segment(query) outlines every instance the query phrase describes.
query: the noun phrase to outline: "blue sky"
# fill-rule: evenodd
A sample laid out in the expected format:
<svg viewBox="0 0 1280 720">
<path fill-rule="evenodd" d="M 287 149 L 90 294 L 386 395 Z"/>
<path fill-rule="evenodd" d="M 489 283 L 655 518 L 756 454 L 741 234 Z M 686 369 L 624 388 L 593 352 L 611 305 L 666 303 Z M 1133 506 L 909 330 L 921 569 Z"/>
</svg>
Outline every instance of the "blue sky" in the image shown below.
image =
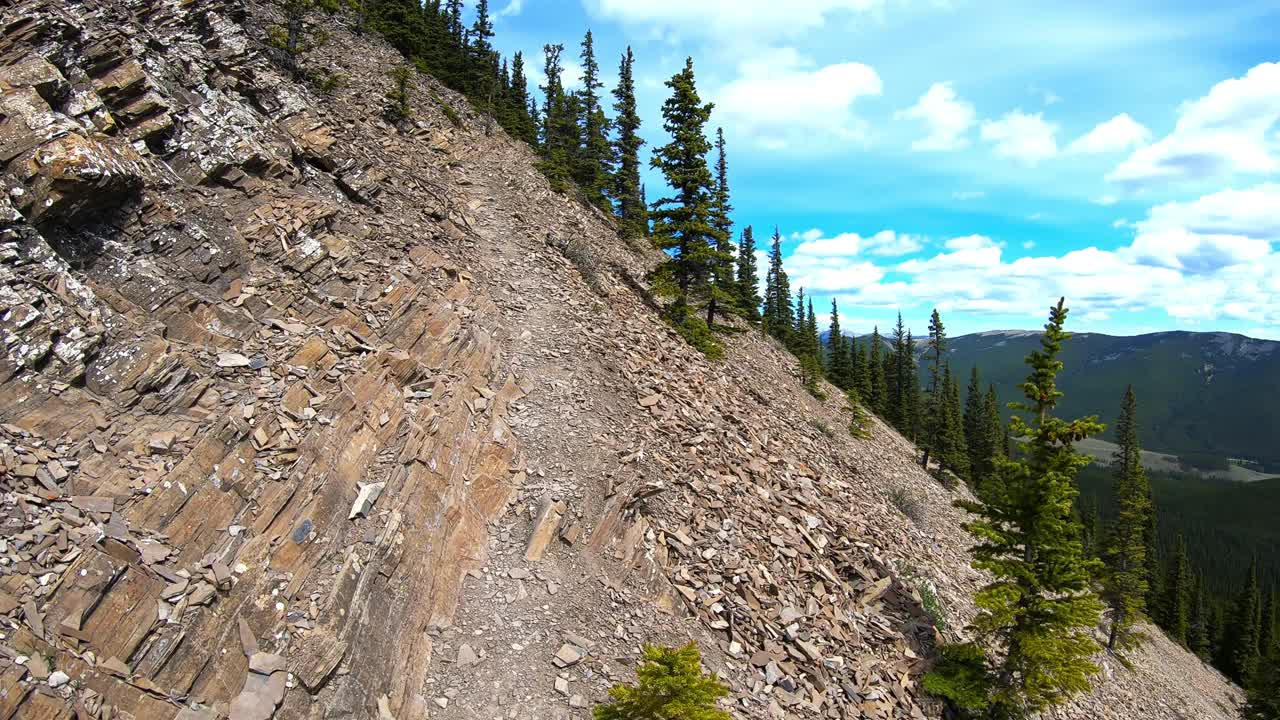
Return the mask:
<svg viewBox="0 0 1280 720">
<path fill-rule="evenodd" d="M 533 78 L 540 80 L 542 43 L 563 42 L 572 80 L 582 34 L 591 27 L 606 85 L 613 87 L 618 55 L 630 44 L 636 53 L 638 93 L 648 146 L 664 143 L 659 111 L 668 78 L 693 56 L 701 95 L 717 104 L 711 122 L 726 129 L 736 227 L 752 225 L 762 246 L 775 225 L 781 229 L 792 285 L 807 287 L 824 322 L 832 296 L 839 301 L 843 326 L 859 332 L 890 325 L 899 309 L 911 327 L 923 331 L 931 307 L 939 307 L 952 333 L 1040 326 L 1051 301 L 1067 296 L 1074 330 L 1127 334 L 1172 329 L 1233 331 L 1280 339 L 1280 2 L 1080 2 L 925 0 L 495 0 L 497 44 L 505 54 L 523 50 Z M 649 171 L 650 198 L 656 197 L 662 181 Z"/>
</svg>

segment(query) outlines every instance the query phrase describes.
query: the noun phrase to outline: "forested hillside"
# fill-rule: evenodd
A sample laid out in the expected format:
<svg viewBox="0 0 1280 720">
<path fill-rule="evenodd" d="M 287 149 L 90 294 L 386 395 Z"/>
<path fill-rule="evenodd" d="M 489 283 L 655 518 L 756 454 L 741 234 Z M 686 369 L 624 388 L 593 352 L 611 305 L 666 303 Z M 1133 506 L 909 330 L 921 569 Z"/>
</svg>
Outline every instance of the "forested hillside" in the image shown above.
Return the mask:
<svg viewBox="0 0 1280 720">
<path fill-rule="evenodd" d="M 1262 470 L 1280 473 L 1280 442 L 1277 438 L 1275 413 L 1280 401 L 1280 343 L 1225 333 L 1166 332 L 1126 338 L 1087 332 L 1075 335 L 1064 350 L 1061 382 L 1065 395 L 1059 408 L 1067 415 L 1097 414 L 1110 429 L 1114 425 L 1118 399 L 1130 383 L 1142 400 L 1144 419 L 1139 432 L 1144 449 L 1184 456 L 1204 455 L 1250 459 L 1259 462 Z M 964 378 L 974 364 L 980 367 L 985 381 L 994 383 L 1001 398 L 1013 397 L 1024 376 L 1023 358 L 1039 344 L 1038 333 L 996 331 L 953 337 L 949 356 L 954 371 Z M 1115 439 L 1111 429 L 1102 437 Z"/>
</svg>

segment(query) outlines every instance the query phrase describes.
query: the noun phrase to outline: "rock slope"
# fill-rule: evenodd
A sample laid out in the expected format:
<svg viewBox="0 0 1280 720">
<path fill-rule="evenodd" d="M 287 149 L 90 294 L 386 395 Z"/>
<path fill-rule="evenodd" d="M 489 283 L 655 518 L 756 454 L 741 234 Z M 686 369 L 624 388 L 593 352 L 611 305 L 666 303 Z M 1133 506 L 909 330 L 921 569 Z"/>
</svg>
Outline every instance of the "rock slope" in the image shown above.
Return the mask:
<svg viewBox="0 0 1280 720">
<path fill-rule="evenodd" d="M 584 718 L 613 682 L 629 677 L 642 643 L 695 641 L 733 690 L 727 706 L 740 718 L 921 718 L 940 711 L 917 687 L 940 631 L 964 626 L 980 576 L 970 569 L 952 496 L 913 464 L 913 447 L 875 421 L 868 440 L 851 438 L 844 402 L 804 394 L 787 355 L 753 332 L 731 339 L 727 361 L 710 364 L 658 322 L 641 280 L 655 257 L 618 241 L 608 218 L 548 190 L 527 147 L 488 133 L 462 99 L 423 76 L 412 87 L 414 119 L 395 128 L 379 119 L 394 51 L 335 22 L 330 39 L 305 61 L 346 75 L 348 83 L 328 96 L 284 74 L 260 45 L 272 10 L 239 0 L 124 0 L 87 3 L 17 0 L 4 4 L 0 41 L 0 468 L 4 531 L 0 543 L 0 717 L 157 718 Z M 1109 664 L 1097 690 L 1060 717 L 1228 718 L 1239 692 L 1189 655 L 1160 639 L 1128 670 Z"/>
</svg>

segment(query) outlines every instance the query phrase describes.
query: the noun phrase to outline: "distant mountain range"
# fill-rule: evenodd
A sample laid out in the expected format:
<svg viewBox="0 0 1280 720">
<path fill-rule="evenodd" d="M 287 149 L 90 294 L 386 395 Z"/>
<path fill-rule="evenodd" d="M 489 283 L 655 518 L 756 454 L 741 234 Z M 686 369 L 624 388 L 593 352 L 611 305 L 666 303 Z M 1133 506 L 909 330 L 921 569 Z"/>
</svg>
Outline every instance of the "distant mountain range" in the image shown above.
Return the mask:
<svg viewBox="0 0 1280 720">
<path fill-rule="evenodd" d="M 1188 457 L 1197 455 L 1247 459 L 1259 463 L 1266 472 L 1280 473 L 1280 342 L 1260 340 L 1229 333 L 1164 332 L 1128 337 L 1089 333 L 1076 334 L 1064 347 L 1059 385 L 1065 394 L 1058 409 L 1063 418 L 1096 413 L 1108 426 L 1108 440 L 1127 384 L 1133 383 L 1139 402 L 1140 439 L 1146 449 Z M 951 338 L 948 357 L 964 391 L 972 365 L 978 364 L 983 384 L 994 383 L 1002 403 L 1022 398 L 1017 386 L 1026 378 L 1025 356 L 1039 346 L 1039 331 L 992 331 Z"/>
</svg>

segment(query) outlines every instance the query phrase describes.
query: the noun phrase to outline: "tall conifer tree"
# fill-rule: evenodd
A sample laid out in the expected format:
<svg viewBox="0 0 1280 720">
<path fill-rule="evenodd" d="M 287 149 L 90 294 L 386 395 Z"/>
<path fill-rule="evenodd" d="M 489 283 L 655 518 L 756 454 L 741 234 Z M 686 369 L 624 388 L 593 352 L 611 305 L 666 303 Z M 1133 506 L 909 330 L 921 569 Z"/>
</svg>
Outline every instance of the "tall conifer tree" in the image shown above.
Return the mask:
<svg viewBox="0 0 1280 720">
<path fill-rule="evenodd" d="M 734 262 L 731 231 L 732 227 L 730 193 L 727 176 L 727 165 L 723 128 L 717 128 L 715 146 L 717 154 L 714 183 L 711 196 L 710 223 L 714 231 L 711 241 L 711 279 L 707 309 L 707 322 L 709 326 L 713 325 L 716 314 L 733 308 L 736 300 L 736 281 L 734 275 Z"/>
<path fill-rule="evenodd" d="M 755 323 L 761 320 L 760 304 L 762 300 L 758 294 L 759 282 L 755 243 L 752 226 L 747 226 L 742 232 L 739 244 L 736 271 L 736 300 L 741 313 L 750 322 Z"/>
<path fill-rule="evenodd" d="M 571 165 L 577 153 L 578 143 L 575 105 L 564 90 L 562 78 L 563 70 L 561 59 L 563 45 L 544 45 L 544 75 L 547 84 L 541 87 L 544 94 L 540 169 L 547 177 L 553 188 L 562 192 L 567 189 L 572 169 Z"/>
<path fill-rule="evenodd" d="M 582 145 L 575 157 L 573 176 L 585 198 L 589 203 L 607 212 L 612 212 L 611 204 L 605 195 L 609 182 L 611 167 L 611 145 L 608 138 L 609 122 L 602 107 L 600 91 L 604 88 L 599 78 L 599 65 L 595 57 L 592 31 L 588 30 L 581 45 L 582 87 L 577 93 L 578 131 Z"/>
<path fill-rule="evenodd" d="M 1255 556 L 1250 566 L 1244 586 L 1237 597 L 1227 628 L 1225 646 L 1228 651 L 1226 671 L 1229 677 L 1246 686 L 1253 680 L 1261 657 L 1259 643 L 1260 593 L 1258 581 L 1258 564 Z"/>
<path fill-rule="evenodd" d="M 789 345 L 789 339 L 792 333 L 794 321 L 791 296 L 788 277 L 783 266 L 780 230 L 775 226 L 767 271 L 762 324 L 766 333 Z"/>
<path fill-rule="evenodd" d="M 836 299 L 833 296 L 832 301 L 830 322 L 828 330 L 826 357 L 828 378 L 836 385 L 843 388 L 847 379 L 848 371 L 846 353 L 846 347 L 839 321 L 839 313 Z"/>
<path fill-rule="evenodd" d="M 999 460 L 999 471 L 985 486 L 978 500 L 957 502 L 976 517 L 964 526 L 979 542 L 973 549 L 975 567 L 991 573 L 995 579 L 976 595 L 979 613 L 971 629 L 991 652 L 983 657 L 991 690 L 987 699 L 991 716 L 1001 718 L 1024 715 L 1064 701 L 1069 696 L 1089 689 L 1089 676 L 1098 670 L 1090 660 L 1098 646 L 1090 634 L 1103 608 L 1089 585 L 1098 564 L 1083 557 L 1078 523 L 1071 508 L 1078 491 L 1073 477 L 1090 460 L 1076 453 L 1073 444 L 1104 429 L 1093 417 L 1066 421 L 1052 415 L 1061 395 L 1055 380 L 1063 365 L 1058 355 L 1069 336 L 1063 328 L 1068 312 L 1061 300 L 1051 311 L 1039 349 L 1026 358 L 1032 371 L 1023 386 L 1027 401 L 1014 407 L 1030 414 L 1030 424 L 1015 416 L 1012 426 L 1017 435 L 1030 438 L 1024 460 Z"/>
<path fill-rule="evenodd" d="M 685 327 L 690 320 L 690 307 L 706 295 L 713 260 L 712 243 L 715 230 L 710 225 L 712 175 L 705 160 L 711 146 L 705 135 L 705 126 L 711 114 L 712 104 L 702 102 L 696 88 L 692 58 L 687 58 L 684 68 L 665 83 L 672 93 L 663 106 L 664 128 L 671 137 L 670 143 L 656 149 L 650 165 L 662 173 L 674 194 L 654 202 L 651 216 L 654 222 L 653 233 L 658 246 L 669 253 L 670 258 L 656 269 L 653 280 L 659 292 L 675 298 L 667 314 L 677 327 Z"/>
<path fill-rule="evenodd" d="M 865 369 L 868 376 L 869 404 L 873 412 L 882 417 L 885 412 L 887 390 L 884 375 L 882 355 L 883 351 L 883 340 L 878 331 L 878 326 L 874 326 L 870 342 L 870 346 L 867 356 L 867 364 Z"/>
<path fill-rule="evenodd" d="M 641 188 L 639 152 L 644 143 L 638 134 L 641 123 L 637 108 L 633 73 L 634 65 L 634 56 L 629 45 L 620 60 L 618 85 L 613 92 L 616 136 L 613 151 L 616 162 L 611 191 L 616 201 L 620 235 L 626 240 L 648 235 L 648 212 Z"/>
<path fill-rule="evenodd" d="M 1166 581 L 1161 609 L 1161 624 L 1171 638 L 1183 646 L 1187 645 L 1190 622 L 1192 593 L 1192 575 L 1188 561 L 1185 540 L 1179 535 L 1174 547 L 1174 553 L 1170 558 L 1168 571 L 1165 575 Z"/>
<path fill-rule="evenodd" d="M 945 430 L 943 396 L 946 388 L 942 383 L 943 358 L 947 351 L 945 327 L 936 308 L 932 312 L 928 329 L 929 335 L 927 343 L 928 351 L 928 385 L 924 413 L 925 434 L 926 438 L 925 459 L 926 465 L 930 449 L 936 451 L 942 440 L 942 435 Z"/>
<path fill-rule="evenodd" d="M 1151 508 L 1149 504 L 1150 491 L 1142 464 L 1138 443 L 1135 393 L 1131 384 L 1126 392 L 1116 426 L 1117 449 L 1113 465 L 1116 469 L 1114 504 L 1117 516 L 1111 525 L 1103 555 L 1106 566 L 1103 598 L 1109 609 L 1110 629 L 1107 648 L 1112 650 L 1133 645 L 1140 637 L 1132 629 L 1145 615 L 1147 590 L 1145 533 Z M 1182 643 L 1188 640 L 1185 630 Z"/>
</svg>

